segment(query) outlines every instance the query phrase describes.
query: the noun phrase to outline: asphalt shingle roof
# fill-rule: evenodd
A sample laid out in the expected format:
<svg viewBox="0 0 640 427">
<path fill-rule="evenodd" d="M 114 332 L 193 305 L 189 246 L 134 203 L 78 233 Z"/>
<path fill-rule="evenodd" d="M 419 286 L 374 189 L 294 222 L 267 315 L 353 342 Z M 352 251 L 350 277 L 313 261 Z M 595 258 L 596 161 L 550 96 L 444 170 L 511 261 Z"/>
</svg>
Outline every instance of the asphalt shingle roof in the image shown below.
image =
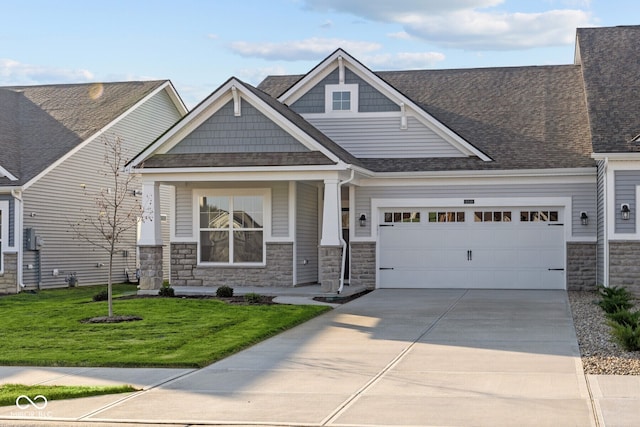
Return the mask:
<svg viewBox="0 0 640 427">
<path fill-rule="evenodd" d="M 594 152 L 604 153 L 611 152 L 640 152 L 639 144 L 631 141 L 640 134 L 640 26 L 622 26 L 620 27 L 594 28 L 581 28 L 577 30 L 577 47 L 582 66 L 587 98 Z"/>
<path fill-rule="evenodd" d="M 359 159 L 364 166 L 374 171 L 383 172 L 506 169 L 532 169 L 592 167 L 590 133 L 580 66 L 574 65 L 441 70 L 395 71 L 375 73 L 381 78 L 468 142 L 492 158 L 493 162 L 484 162 L 477 158 L 389 159 Z M 257 87 L 276 98 L 290 86 L 299 80 L 301 76 L 270 76 Z"/>
<path fill-rule="evenodd" d="M 26 183 L 85 140 L 107 125 L 134 105 L 146 95 L 167 81 L 147 81 L 145 82 L 131 82 L 52 85 L 16 87 L 0 87 L 0 164 L 18 178 L 17 182 L 0 177 L 0 185 L 20 185 Z"/>
</svg>

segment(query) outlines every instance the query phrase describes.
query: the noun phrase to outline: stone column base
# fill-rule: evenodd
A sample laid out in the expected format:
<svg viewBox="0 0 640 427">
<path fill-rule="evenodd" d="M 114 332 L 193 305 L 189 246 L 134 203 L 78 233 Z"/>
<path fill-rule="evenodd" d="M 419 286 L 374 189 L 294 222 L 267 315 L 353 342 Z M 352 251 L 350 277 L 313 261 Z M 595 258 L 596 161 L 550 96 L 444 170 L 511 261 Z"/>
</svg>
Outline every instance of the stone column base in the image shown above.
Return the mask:
<svg viewBox="0 0 640 427">
<path fill-rule="evenodd" d="M 321 291 L 326 293 L 338 291 L 340 282 L 340 276 L 342 257 L 342 246 L 320 246 L 320 264 L 319 279 L 321 286 Z"/>
<path fill-rule="evenodd" d="M 163 284 L 163 258 L 162 254 L 163 250 L 163 246 L 139 246 L 140 260 L 140 274 L 139 289 L 144 290 L 149 290 L 160 289 Z"/>
</svg>

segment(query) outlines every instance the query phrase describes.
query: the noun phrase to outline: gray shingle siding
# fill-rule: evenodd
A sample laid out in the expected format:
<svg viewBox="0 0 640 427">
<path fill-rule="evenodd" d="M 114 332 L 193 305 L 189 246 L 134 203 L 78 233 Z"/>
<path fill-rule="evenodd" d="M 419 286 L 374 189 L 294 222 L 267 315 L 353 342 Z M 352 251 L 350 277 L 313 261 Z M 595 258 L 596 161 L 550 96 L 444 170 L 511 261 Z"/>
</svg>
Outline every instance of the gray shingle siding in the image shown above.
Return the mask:
<svg viewBox="0 0 640 427">
<path fill-rule="evenodd" d="M 284 152 L 305 152 L 309 150 L 289 134 L 247 102 L 241 102 L 241 117 L 234 116 L 233 101 L 230 101 L 168 152 L 168 154 L 226 153 Z"/>
<path fill-rule="evenodd" d="M 358 84 L 358 107 L 359 112 L 383 112 L 400 111 L 400 107 L 347 68 L 345 71 L 345 84 Z M 319 83 L 307 92 L 299 99 L 291 105 L 292 109 L 300 114 L 321 113 L 325 113 L 325 85 L 338 84 L 338 69 L 336 68 Z"/>
</svg>

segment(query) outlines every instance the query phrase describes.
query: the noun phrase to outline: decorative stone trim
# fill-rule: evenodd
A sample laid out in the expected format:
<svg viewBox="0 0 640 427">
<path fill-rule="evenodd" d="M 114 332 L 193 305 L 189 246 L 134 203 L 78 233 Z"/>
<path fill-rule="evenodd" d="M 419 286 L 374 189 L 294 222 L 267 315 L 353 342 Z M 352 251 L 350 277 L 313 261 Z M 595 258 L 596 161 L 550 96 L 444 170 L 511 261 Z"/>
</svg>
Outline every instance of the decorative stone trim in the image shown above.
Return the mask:
<svg viewBox="0 0 640 427">
<path fill-rule="evenodd" d="M 144 290 L 149 290 L 160 289 L 163 284 L 163 256 L 162 258 L 163 246 L 158 246 L 139 246 L 140 266 L 140 274 L 139 289 Z"/>
<path fill-rule="evenodd" d="M 5 253 L 3 263 L 4 261 L 4 270 L 3 274 L 0 274 L 0 294 L 13 294 L 17 293 L 17 254 L 13 253 Z"/>
<path fill-rule="evenodd" d="M 567 242 L 567 289 L 572 291 L 575 290 L 595 290 L 596 286 L 596 261 L 597 247 L 596 243 Z"/>
<path fill-rule="evenodd" d="M 609 241 L 609 282 L 610 286 L 623 286 L 636 295 L 640 297 L 640 264 L 639 260 L 640 250 L 640 242 L 636 241 Z"/>
<path fill-rule="evenodd" d="M 350 255 L 351 270 L 350 271 L 350 284 L 353 286 L 363 286 L 369 289 L 375 289 L 376 281 L 376 242 L 351 242 L 350 245 L 351 250 Z"/>
<path fill-rule="evenodd" d="M 321 246 L 319 249 L 319 262 L 320 266 L 319 277 L 322 292 L 337 292 L 339 288 L 342 257 L 342 246 Z"/>
<path fill-rule="evenodd" d="M 171 286 L 193 286 L 218 287 L 224 285 L 233 287 L 252 286 L 277 287 L 293 287 L 293 243 L 266 243 L 266 266 L 241 267 L 197 266 L 197 243 L 171 243 Z"/>
</svg>

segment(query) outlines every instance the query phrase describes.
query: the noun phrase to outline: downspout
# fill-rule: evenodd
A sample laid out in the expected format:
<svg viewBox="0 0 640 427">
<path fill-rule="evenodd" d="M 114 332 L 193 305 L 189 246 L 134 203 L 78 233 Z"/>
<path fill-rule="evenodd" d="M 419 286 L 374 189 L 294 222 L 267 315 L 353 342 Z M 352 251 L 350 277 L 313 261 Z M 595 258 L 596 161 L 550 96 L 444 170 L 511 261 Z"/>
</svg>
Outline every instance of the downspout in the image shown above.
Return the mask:
<svg viewBox="0 0 640 427">
<path fill-rule="evenodd" d="M 22 192 L 19 190 L 12 189 L 11 194 L 16 204 L 14 211 L 15 216 L 14 221 L 14 245 L 17 249 L 16 286 L 16 292 L 20 293 L 21 289 L 25 287 L 23 280 L 23 244 L 22 240 L 23 232 L 23 205 Z"/>
<path fill-rule="evenodd" d="M 344 275 L 346 267 L 347 244 L 341 232 L 340 234 L 340 238 L 342 249 L 341 267 L 340 271 L 338 294 L 342 292 L 344 285 Z M 342 203 L 341 190 L 343 185 L 351 182 L 354 178 L 355 174 L 355 170 L 351 168 L 351 176 L 347 179 L 338 183 L 338 215 L 342 215 Z"/>
<path fill-rule="evenodd" d="M 603 214 L 604 218 L 602 218 L 603 224 L 603 258 L 604 256 L 603 265 L 603 281 L 602 285 L 609 288 L 609 261 L 610 263 L 609 254 L 609 234 L 608 230 L 609 226 L 608 221 L 609 213 L 608 215 L 609 205 L 608 200 L 609 196 L 608 187 L 608 168 L 609 158 L 605 156 L 603 167 L 604 168 L 603 175 L 603 209 Z M 615 199 L 615 188 L 614 190 L 614 201 Z M 614 215 L 614 222 L 615 220 L 615 213 Z"/>
</svg>

